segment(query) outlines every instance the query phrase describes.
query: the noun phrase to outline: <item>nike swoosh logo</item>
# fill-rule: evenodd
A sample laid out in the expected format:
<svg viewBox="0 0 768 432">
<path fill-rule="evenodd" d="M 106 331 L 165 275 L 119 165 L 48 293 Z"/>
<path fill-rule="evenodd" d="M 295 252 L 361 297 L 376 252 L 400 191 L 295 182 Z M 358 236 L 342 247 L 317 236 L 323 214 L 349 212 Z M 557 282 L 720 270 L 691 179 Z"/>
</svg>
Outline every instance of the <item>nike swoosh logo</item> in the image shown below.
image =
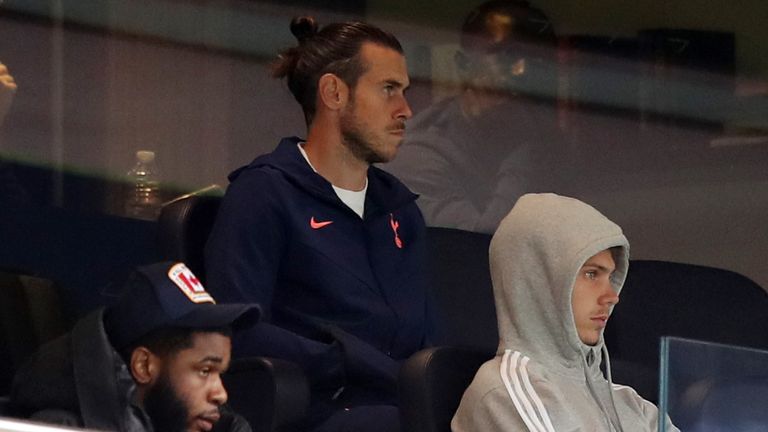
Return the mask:
<svg viewBox="0 0 768 432">
<path fill-rule="evenodd" d="M 325 221 L 319 222 L 315 220 L 314 215 L 310 220 L 310 224 L 311 228 L 316 229 L 320 229 L 329 225 L 333 223 L 333 221 Z"/>
</svg>

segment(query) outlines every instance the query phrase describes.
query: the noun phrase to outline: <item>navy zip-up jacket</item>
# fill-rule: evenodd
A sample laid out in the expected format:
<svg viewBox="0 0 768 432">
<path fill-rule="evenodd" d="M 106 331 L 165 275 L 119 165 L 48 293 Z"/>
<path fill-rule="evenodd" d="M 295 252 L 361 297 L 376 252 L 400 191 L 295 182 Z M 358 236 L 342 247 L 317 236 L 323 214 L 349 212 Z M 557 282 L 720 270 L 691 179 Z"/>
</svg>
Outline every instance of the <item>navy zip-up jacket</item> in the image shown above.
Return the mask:
<svg viewBox="0 0 768 432">
<path fill-rule="evenodd" d="M 256 158 L 251 164 L 234 171 L 206 249 L 207 286 L 218 300 L 228 302 L 255 302 L 261 305 L 267 322 L 239 334 L 234 343 L 235 356 L 262 355 L 291 360 L 301 365 L 309 377 L 314 391 L 323 390 L 335 395 L 343 386 L 345 393 L 356 388 L 359 403 L 395 403 L 397 374 L 401 361 L 426 345 L 431 331 L 431 322 L 427 298 L 424 247 L 425 232 L 423 218 L 415 203 L 416 196 L 391 175 L 375 167 L 369 168 L 364 215 L 362 219 L 339 199 L 329 182 L 312 170 L 297 148 L 300 138 L 284 138 L 274 152 Z"/>
</svg>

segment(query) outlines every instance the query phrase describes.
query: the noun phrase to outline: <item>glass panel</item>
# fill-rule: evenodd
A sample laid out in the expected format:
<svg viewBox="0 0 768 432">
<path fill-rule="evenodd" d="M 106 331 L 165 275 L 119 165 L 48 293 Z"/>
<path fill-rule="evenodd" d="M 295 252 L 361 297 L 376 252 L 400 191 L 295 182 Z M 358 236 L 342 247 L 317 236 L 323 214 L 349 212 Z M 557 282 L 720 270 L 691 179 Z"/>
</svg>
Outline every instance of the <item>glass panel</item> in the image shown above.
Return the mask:
<svg viewBox="0 0 768 432">
<path fill-rule="evenodd" d="M 759 350 L 671 337 L 663 337 L 661 347 L 660 395 L 659 413 L 667 413 L 676 426 L 685 432 L 719 432 L 764 431 L 768 422 L 768 351 Z"/>
<path fill-rule="evenodd" d="M 302 112 L 282 81 L 269 78 L 269 64 L 281 50 L 297 44 L 287 25 L 295 15 L 314 15 L 321 25 L 362 18 L 396 34 L 404 46 L 412 83 L 408 96 L 414 114 L 397 158 L 381 167 L 394 173 L 421 196 L 418 202 L 429 224 L 490 233 L 522 192 L 550 191 L 575 196 L 595 206 L 622 227 L 632 243 L 633 258 L 683 262 L 731 269 L 768 287 L 768 233 L 764 221 L 768 206 L 768 74 L 766 2 L 751 0 L 736 9 L 728 2 L 614 2 L 530 1 L 541 13 L 530 20 L 541 43 L 520 39 L 485 50 L 463 38 L 462 25 L 481 1 L 403 0 L 0 0 L 0 58 L 18 87 L 12 94 L 0 87 L 0 183 L 0 268 L 44 277 L 89 291 L 125 274 L 128 267 L 156 259 L 153 212 L 134 211 L 137 179 L 127 175 L 137 162 L 137 150 L 153 151 L 160 196 L 147 201 L 151 206 L 214 184 L 227 187 L 227 174 L 273 148 L 282 136 L 307 136 Z M 507 40 L 503 19 L 494 35 Z M 138 193 L 152 193 L 151 185 Z"/>
</svg>

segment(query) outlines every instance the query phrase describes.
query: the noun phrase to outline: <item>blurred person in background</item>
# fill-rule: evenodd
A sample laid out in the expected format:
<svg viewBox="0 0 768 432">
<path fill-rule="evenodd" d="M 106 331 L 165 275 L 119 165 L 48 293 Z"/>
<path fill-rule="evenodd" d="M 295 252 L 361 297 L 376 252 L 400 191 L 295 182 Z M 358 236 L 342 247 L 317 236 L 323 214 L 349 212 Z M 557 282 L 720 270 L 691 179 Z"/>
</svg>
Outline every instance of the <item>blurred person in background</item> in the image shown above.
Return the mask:
<svg viewBox="0 0 768 432">
<path fill-rule="evenodd" d="M 461 28 L 460 49 L 454 56 L 461 86 L 459 95 L 441 101 L 419 113 L 409 125 L 409 131 L 400 154 L 386 169 L 398 176 L 421 197 L 417 202 L 429 226 L 439 226 L 491 233 L 519 196 L 526 192 L 549 190 L 556 181 L 557 175 L 549 170 L 548 159 L 561 141 L 557 128 L 554 101 L 557 88 L 555 66 L 556 37 L 551 22 L 542 11 L 521 0 L 492 0 L 479 5 L 468 14 Z"/>
</svg>

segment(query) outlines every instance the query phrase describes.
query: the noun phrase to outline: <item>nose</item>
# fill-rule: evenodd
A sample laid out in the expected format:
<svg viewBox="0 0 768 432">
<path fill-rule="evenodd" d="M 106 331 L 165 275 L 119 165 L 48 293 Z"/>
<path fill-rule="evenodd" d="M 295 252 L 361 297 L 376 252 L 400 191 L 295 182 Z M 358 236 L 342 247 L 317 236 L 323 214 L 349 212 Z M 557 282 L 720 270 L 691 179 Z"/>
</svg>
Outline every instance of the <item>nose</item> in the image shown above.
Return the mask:
<svg viewBox="0 0 768 432">
<path fill-rule="evenodd" d="M 228 399 L 228 395 L 220 376 L 218 376 L 215 383 L 214 383 L 210 393 L 210 401 L 218 406 L 220 406 L 226 403 Z"/>
<path fill-rule="evenodd" d="M 602 305 L 607 305 L 611 306 L 616 305 L 619 301 L 619 295 L 615 291 L 610 283 L 611 282 L 606 282 L 603 288 L 603 292 L 599 299 L 599 303 Z"/>
<path fill-rule="evenodd" d="M 396 112 L 396 118 L 400 120 L 406 120 L 410 119 L 413 115 L 412 111 L 406 98 L 402 95 L 402 104 Z"/>
</svg>

